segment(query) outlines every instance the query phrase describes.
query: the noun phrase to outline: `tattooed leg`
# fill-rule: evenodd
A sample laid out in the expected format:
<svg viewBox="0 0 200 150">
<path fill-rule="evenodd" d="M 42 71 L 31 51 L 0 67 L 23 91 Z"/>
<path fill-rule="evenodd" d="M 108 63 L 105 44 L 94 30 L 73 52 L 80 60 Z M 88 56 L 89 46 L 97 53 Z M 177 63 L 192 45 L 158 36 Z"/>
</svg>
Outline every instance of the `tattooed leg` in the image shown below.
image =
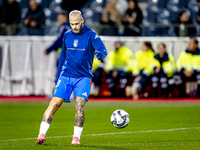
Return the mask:
<svg viewBox="0 0 200 150">
<path fill-rule="evenodd" d="M 83 126 L 85 119 L 85 107 L 86 99 L 81 97 L 76 97 L 75 100 L 76 113 L 74 121 L 75 126 L 79 127 L 83 127 Z"/>
<path fill-rule="evenodd" d="M 58 110 L 64 101 L 64 99 L 56 97 L 53 97 L 53 98 L 50 103 L 48 107 L 43 116 L 42 121 L 50 124 L 52 123 L 55 112 Z"/>
<path fill-rule="evenodd" d="M 49 105 L 43 116 L 42 121 L 40 125 L 40 128 L 38 137 L 36 143 L 38 144 L 42 144 L 46 142 L 45 136 L 47 131 L 48 131 L 49 128 L 51 123 L 52 123 L 55 112 L 59 109 L 61 105 L 64 101 L 62 98 L 54 97 L 49 104 Z"/>
</svg>

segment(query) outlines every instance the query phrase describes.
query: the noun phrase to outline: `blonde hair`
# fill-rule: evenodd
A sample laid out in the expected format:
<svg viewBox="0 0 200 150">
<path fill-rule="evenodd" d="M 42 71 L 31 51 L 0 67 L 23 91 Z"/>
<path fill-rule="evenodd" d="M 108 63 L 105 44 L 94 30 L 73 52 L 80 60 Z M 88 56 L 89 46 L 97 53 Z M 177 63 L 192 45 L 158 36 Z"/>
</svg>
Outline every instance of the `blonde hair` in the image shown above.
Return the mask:
<svg viewBox="0 0 200 150">
<path fill-rule="evenodd" d="M 77 10 L 74 10 L 70 12 L 69 17 L 72 16 L 80 16 L 78 17 L 82 18 L 82 14 L 81 11 Z"/>
</svg>

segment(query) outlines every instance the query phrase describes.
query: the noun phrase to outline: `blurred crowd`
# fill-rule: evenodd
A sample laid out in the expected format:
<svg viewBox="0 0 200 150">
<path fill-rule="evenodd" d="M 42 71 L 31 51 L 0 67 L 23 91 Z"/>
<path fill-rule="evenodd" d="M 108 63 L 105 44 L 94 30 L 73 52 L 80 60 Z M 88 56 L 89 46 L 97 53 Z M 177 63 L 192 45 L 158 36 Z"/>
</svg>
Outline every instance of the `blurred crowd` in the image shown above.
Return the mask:
<svg viewBox="0 0 200 150">
<path fill-rule="evenodd" d="M 69 12 L 72 10 L 76 9 L 80 10 L 83 5 L 88 1 L 86 0 L 53 0 L 2 0 L 0 6 L 0 24 L 1 26 L 0 35 L 44 35 L 48 34 L 45 29 L 48 29 L 48 25 L 51 21 L 52 30 L 56 26 L 59 30 L 60 26 L 60 14 L 64 14 L 67 18 Z M 52 32 L 48 31 L 52 35 L 56 35 L 57 31 Z M 67 13 L 62 13 L 65 11 Z"/>
<path fill-rule="evenodd" d="M 149 97 L 147 87 L 151 87 L 154 98 L 161 97 L 165 98 L 172 97 L 178 97 L 182 98 L 187 96 L 185 88 L 185 83 L 188 81 L 193 81 L 197 82 L 197 90 L 194 96 L 196 97 L 200 97 L 200 50 L 198 47 L 198 41 L 194 38 L 190 38 L 188 46 L 184 52 L 183 50 L 176 62 L 172 55 L 167 52 L 167 46 L 163 43 L 159 43 L 157 46 L 157 51 L 155 52 L 152 46 L 151 42 L 145 41 L 140 49 L 134 55 L 131 50 L 126 47 L 121 41 L 116 41 L 114 44 L 115 49 L 109 52 L 106 62 L 99 61 L 95 58 L 93 66 L 94 66 L 93 71 L 94 76 L 93 81 L 95 86 L 93 93 L 94 96 L 99 96 L 100 93 L 106 90 L 101 88 L 104 81 L 109 90 L 109 93 L 104 93 L 103 96 L 120 97 L 131 97 L 134 99 L 138 99 L 141 95 L 145 97 Z M 106 78 L 105 82 L 103 78 Z"/>
<path fill-rule="evenodd" d="M 193 37 L 197 36 L 198 29 L 200 22 L 200 0 L 143 0 L 147 5 L 146 9 L 141 11 L 137 0 L 94 0 L 92 1 L 84 0 L 0 0 L 0 35 L 57 35 L 57 39 L 47 48 L 43 51 L 46 56 L 54 50 L 58 52 L 58 58 L 61 51 L 63 35 L 66 31 L 70 29 L 70 25 L 68 19 L 69 12 L 75 9 L 82 11 L 84 16 L 86 25 L 91 24 L 95 25 L 90 19 L 98 24 L 101 35 L 128 36 L 188 36 Z M 108 92 L 103 94 L 104 96 L 121 97 L 132 97 L 137 100 L 143 94 L 144 97 L 148 97 L 147 88 L 149 87 L 152 89 L 153 97 L 187 97 L 185 90 L 185 83 L 188 81 L 197 81 L 197 86 L 196 97 L 200 97 L 200 50 L 198 47 L 198 41 L 194 38 L 190 38 L 187 49 L 180 54 L 179 58 L 175 61 L 172 55 L 167 52 L 167 46 L 163 43 L 158 43 L 156 53 L 150 41 L 144 42 L 140 50 L 133 54 L 132 50 L 127 48 L 121 40 L 114 43 L 115 50 L 109 52 L 108 56 L 105 62 L 94 58 L 93 67 L 93 81 L 94 85 L 93 94 L 95 96 L 101 95 L 102 88 L 108 88 Z M 163 27 L 157 26 L 158 25 L 163 25 Z"/>
<path fill-rule="evenodd" d="M 89 0 L 40 0 L 1 0 L 0 11 L 0 35 L 56 35 L 57 31 L 55 30 L 55 26 L 59 29 L 59 22 L 57 18 L 60 11 L 65 11 L 69 12 L 72 10 L 77 9 L 82 11 L 85 18 L 86 25 L 97 25 L 99 28 L 99 35 L 142 36 L 197 36 L 199 32 L 198 24 L 200 23 L 200 0 Z M 147 7 L 141 9 L 139 4 L 141 1 L 146 3 Z"/>
</svg>

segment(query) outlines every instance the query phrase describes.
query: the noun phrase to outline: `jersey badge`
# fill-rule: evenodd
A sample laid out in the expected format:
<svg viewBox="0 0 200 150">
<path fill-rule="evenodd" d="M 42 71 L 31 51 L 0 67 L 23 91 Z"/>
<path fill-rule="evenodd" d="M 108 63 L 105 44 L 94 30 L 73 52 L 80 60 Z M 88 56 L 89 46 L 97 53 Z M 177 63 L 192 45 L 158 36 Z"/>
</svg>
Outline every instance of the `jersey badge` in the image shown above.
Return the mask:
<svg viewBox="0 0 200 150">
<path fill-rule="evenodd" d="M 78 41 L 79 40 L 75 39 L 73 45 L 75 47 L 79 46 L 78 45 Z"/>
</svg>

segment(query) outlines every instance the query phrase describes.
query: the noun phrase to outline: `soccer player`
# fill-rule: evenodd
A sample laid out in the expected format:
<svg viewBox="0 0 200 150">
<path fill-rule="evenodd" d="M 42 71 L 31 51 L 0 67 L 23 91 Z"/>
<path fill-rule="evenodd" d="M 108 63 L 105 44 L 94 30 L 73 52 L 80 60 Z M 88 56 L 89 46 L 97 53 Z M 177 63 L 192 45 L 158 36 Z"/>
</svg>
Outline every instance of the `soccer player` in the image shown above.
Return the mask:
<svg viewBox="0 0 200 150">
<path fill-rule="evenodd" d="M 107 51 L 104 45 L 99 36 L 96 32 L 84 25 L 84 20 L 80 11 L 75 10 L 69 13 L 69 17 L 70 25 L 72 30 L 67 31 L 64 35 L 62 50 L 59 62 L 57 76 L 55 81 L 56 85 L 53 97 L 49 105 L 44 114 L 40 127 L 38 138 L 36 143 L 41 144 L 46 142 L 45 135 L 51 124 L 55 113 L 59 108 L 63 102 L 70 102 L 70 96 L 73 90 L 74 91 L 75 103 L 76 112 L 74 122 L 75 126 L 74 127 L 74 132 L 73 139 L 71 144 L 74 145 L 80 144 L 79 140 L 82 132 L 85 118 L 85 105 L 87 101 L 90 92 L 92 76 L 92 66 L 94 55 L 100 60 L 104 59 L 107 55 Z"/>
</svg>

